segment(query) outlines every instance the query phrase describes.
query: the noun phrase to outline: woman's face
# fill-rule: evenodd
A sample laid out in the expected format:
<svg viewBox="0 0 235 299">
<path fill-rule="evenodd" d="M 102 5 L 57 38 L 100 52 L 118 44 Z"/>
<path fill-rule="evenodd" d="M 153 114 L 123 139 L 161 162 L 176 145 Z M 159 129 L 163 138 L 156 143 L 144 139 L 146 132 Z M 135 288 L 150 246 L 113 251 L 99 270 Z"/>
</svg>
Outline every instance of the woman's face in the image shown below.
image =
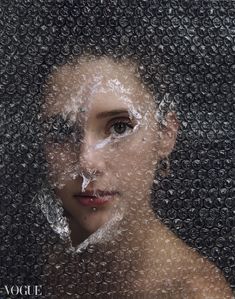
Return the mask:
<svg viewBox="0 0 235 299">
<path fill-rule="evenodd" d="M 160 159 L 168 155 L 174 144 L 176 133 L 176 125 L 174 115 L 168 115 L 167 127 L 161 131 L 156 117 L 157 109 L 151 94 L 144 88 L 136 76 L 134 67 L 129 63 L 117 63 L 108 58 L 101 58 L 94 60 L 81 60 L 77 64 L 61 66 L 52 74 L 48 86 L 46 100 L 43 112 L 45 119 L 51 124 L 45 144 L 45 153 L 49 168 L 50 177 L 57 195 L 62 201 L 64 207 L 77 230 L 89 235 L 114 216 L 116 212 L 127 212 L 138 213 L 138 209 L 144 209 L 148 204 L 149 194 L 153 181 L 156 164 Z"/>
</svg>

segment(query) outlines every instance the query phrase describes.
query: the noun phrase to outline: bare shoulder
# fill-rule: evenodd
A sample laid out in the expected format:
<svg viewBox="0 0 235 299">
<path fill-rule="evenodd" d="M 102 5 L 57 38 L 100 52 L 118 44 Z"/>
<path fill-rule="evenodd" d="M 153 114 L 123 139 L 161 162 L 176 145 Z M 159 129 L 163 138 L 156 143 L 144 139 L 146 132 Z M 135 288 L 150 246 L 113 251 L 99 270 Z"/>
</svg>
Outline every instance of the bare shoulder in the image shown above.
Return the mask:
<svg viewBox="0 0 235 299">
<path fill-rule="evenodd" d="M 190 247 L 166 227 L 161 227 L 161 239 L 156 242 L 157 247 L 155 259 L 159 261 L 159 267 L 161 275 L 166 280 L 175 282 L 175 287 L 179 289 L 181 295 L 182 293 L 182 298 L 197 299 L 222 299 L 234 299 L 231 289 L 225 279 L 222 271 L 206 258 L 201 255 L 194 249 Z"/>
<path fill-rule="evenodd" d="M 185 295 L 185 298 L 200 299 L 198 298 L 207 299 L 234 299 L 232 292 L 229 286 L 221 273 L 218 273 L 217 268 L 214 272 L 210 269 L 207 273 L 203 272 L 204 273 L 193 274 L 185 279 L 182 280 L 184 284 L 183 291 Z"/>
<path fill-rule="evenodd" d="M 202 257 L 199 253 L 188 247 L 187 251 L 187 255 L 181 256 L 185 258 L 184 259 L 182 271 L 180 271 L 181 286 L 185 294 L 185 298 L 189 298 L 214 299 L 221 299 L 219 298 L 228 299 L 232 299 L 233 297 L 231 289 L 226 281 L 224 276 L 221 270 L 213 263 L 209 261 L 206 257 Z M 184 250 L 182 250 L 183 255 Z"/>
</svg>

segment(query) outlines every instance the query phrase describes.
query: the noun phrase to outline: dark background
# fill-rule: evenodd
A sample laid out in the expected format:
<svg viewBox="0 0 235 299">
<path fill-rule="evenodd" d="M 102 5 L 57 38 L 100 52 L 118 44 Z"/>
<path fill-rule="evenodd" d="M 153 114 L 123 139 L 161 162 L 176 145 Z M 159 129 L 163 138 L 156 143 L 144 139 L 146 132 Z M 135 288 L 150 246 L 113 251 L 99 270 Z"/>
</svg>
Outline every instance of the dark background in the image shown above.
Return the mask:
<svg viewBox="0 0 235 299">
<path fill-rule="evenodd" d="M 42 271 L 46 258 L 42 253 L 42 249 L 48 243 L 56 243 L 59 239 L 51 229 L 41 213 L 34 208 L 33 199 L 39 189 L 46 171 L 41 145 L 41 132 L 38 116 L 42 99 L 43 85 L 53 66 L 65 63 L 71 55 L 79 55 L 85 51 L 90 53 L 134 57 L 140 61 L 142 80 L 156 93 L 159 103 L 167 93 L 175 103 L 180 123 L 180 130 L 176 147 L 171 159 L 171 175 L 161 179 L 160 185 L 156 190 L 153 205 L 157 215 L 190 245 L 216 263 L 222 270 L 231 286 L 235 289 L 235 257 L 234 156 L 235 36 L 235 1 L 171 1 L 110 1 L 36 0 L 12 1 L 0 0 L 0 168 L 0 216 L 1 220 L 0 235 L 0 280 L 2 284 L 40 284 Z"/>
</svg>

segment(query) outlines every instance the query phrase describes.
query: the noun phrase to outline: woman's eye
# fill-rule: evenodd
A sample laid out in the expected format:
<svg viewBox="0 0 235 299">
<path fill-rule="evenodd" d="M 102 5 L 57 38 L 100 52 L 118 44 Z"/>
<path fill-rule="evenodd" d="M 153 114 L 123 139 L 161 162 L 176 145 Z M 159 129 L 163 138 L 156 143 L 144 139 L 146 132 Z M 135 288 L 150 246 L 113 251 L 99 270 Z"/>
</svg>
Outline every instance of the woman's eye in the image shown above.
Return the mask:
<svg viewBox="0 0 235 299">
<path fill-rule="evenodd" d="M 66 121 L 61 118 L 57 118 L 57 119 L 51 121 L 47 124 L 47 128 L 45 131 L 45 136 L 44 134 L 46 141 L 47 141 L 51 143 L 58 143 L 58 144 L 71 142 L 76 140 L 79 139 L 79 134 L 78 130 L 76 130 L 75 126 L 70 124 Z"/>
<path fill-rule="evenodd" d="M 47 140 L 54 143 L 66 143 L 70 141 L 71 141 L 72 137 L 72 134 L 70 134 L 62 132 L 52 132 L 54 133 L 49 133 L 47 137 Z"/>
<path fill-rule="evenodd" d="M 50 130 L 45 136 L 46 141 L 53 143 L 66 143 L 72 140 L 73 138 L 74 132 L 72 130 L 70 131 L 66 129 L 62 130 L 64 129 L 57 130 L 53 129 L 55 130 Z"/>
<path fill-rule="evenodd" d="M 109 128 L 109 133 L 113 135 L 123 135 L 133 130 L 133 126 L 130 121 L 127 121 L 119 120 L 112 123 Z"/>
</svg>

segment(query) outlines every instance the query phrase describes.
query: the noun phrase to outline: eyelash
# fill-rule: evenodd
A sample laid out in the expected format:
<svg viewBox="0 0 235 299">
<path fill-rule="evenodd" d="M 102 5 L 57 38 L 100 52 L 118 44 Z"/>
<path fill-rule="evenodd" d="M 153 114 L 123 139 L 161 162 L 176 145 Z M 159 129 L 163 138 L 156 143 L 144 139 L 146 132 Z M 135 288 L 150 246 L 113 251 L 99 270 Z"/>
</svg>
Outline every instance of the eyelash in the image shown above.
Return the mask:
<svg viewBox="0 0 235 299">
<path fill-rule="evenodd" d="M 128 128 L 132 130 L 134 127 L 132 123 L 129 118 L 117 118 L 113 119 L 108 123 L 106 131 L 106 134 L 114 135 L 119 136 L 125 135 L 126 131 L 125 129 L 125 132 L 121 133 L 120 134 L 116 132 L 117 133 L 114 133 L 110 132 L 110 129 L 116 125 L 119 124 L 125 124 Z"/>
<path fill-rule="evenodd" d="M 81 137 L 81 132 L 77 132 L 77 131 L 74 126 L 70 126 L 70 125 L 66 123 L 66 121 L 59 119 L 60 120 L 56 123 L 52 122 L 49 126 L 46 131 L 48 131 L 44 133 L 45 141 L 52 143 L 59 144 L 74 142 L 76 139 L 76 142 L 80 141 L 82 136 Z M 133 130 L 134 126 L 131 120 L 127 117 L 118 117 L 120 118 L 115 118 L 109 121 L 106 126 L 105 131 L 105 135 L 110 135 L 116 138 L 123 136 L 127 133 L 127 130 Z M 124 131 L 122 132 L 115 132 L 114 126 L 120 124 L 124 124 L 124 127 L 118 129 L 124 129 Z M 112 127 L 114 131 L 112 133 Z"/>
</svg>

